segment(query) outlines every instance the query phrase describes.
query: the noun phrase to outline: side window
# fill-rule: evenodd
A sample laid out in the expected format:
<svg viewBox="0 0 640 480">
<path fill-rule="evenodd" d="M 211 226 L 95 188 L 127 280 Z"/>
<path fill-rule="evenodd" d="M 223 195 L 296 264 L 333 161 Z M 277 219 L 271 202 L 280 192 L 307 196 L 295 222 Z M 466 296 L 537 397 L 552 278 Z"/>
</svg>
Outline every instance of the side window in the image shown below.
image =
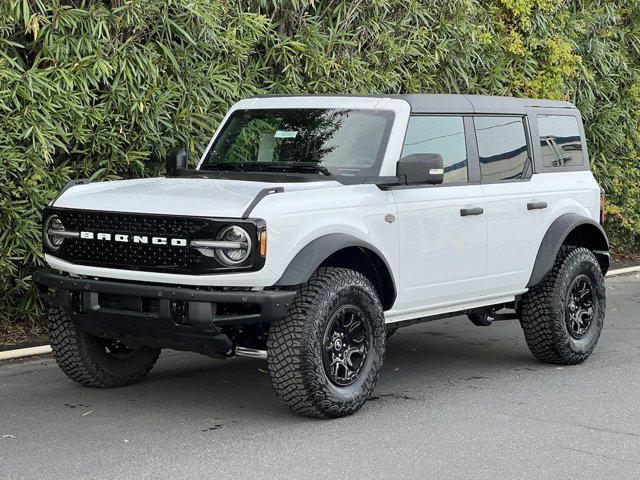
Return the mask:
<svg viewBox="0 0 640 480">
<path fill-rule="evenodd" d="M 480 168 L 482 181 L 503 181 L 526 178 L 531 175 L 531 163 L 528 152 L 524 121 L 523 117 L 478 116 L 474 118 L 480 161 Z"/>
<path fill-rule="evenodd" d="M 459 116 L 412 116 L 409 121 L 401 157 L 417 153 L 433 153 L 442 155 L 445 169 L 444 183 L 464 182 L 468 181 L 468 166 L 463 117 Z"/>
<path fill-rule="evenodd" d="M 543 165 L 547 167 L 558 167 L 581 166 L 584 164 L 584 157 L 582 149 L 582 145 L 577 118 L 573 116 L 549 115 L 537 115 L 537 119 L 541 148 Z"/>
</svg>

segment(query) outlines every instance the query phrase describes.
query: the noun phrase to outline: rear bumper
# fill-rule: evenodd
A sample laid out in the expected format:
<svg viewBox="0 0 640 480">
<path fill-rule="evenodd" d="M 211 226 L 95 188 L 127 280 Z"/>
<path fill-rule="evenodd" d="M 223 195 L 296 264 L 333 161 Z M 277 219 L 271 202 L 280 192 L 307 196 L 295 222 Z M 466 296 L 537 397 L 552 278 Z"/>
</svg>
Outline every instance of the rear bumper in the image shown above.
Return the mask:
<svg viewBox="0 0 640 480">
<path fill-rule="evenodd" d="M 212 356 L 224 356 L 232 353 L 234 345 L 223 332 L 224 327 L 271 322 L 285 316 L 296 292 L 287 290 L 235 291 L 205 290 L 172 286 L 77 278 L 40 270 L 33 276 L 41 296 L 46 303 L 59 306 L 72 318 L 82 330 L 94 335 L 119 340 L 128 345 L 138 345 L 194 351 Z"/>
</svg>

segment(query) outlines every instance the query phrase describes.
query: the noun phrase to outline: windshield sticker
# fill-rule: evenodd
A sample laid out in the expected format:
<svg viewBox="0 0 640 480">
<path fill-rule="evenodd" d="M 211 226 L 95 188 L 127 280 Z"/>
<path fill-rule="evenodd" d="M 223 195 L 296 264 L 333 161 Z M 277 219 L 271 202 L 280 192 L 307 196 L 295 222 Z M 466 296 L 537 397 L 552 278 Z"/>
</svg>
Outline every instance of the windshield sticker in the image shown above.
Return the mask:
<svg viewBox="0 0 640 480">
<path fill-rule="evenodd" d="M 277 138 L 295 138 L 299 132 L 295 131 L 284 131 L 278 130 L 280 131 L 276 131 L 274 137 Z"/>
</svg>

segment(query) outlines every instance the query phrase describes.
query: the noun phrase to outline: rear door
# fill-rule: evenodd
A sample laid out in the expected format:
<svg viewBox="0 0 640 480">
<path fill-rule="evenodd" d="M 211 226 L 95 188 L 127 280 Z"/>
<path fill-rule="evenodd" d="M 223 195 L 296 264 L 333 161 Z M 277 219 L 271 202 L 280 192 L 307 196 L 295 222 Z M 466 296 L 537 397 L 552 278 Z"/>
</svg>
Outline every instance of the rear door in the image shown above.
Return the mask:
<svg viewBox="0 0 640 480">
<path fill-rule="evenodd" d="M 400 276 L 398 297 L 394 309 L 403 310 L 416 310 L 456 303 L 480 296 L 484 293 L 487 267 L 487 227 L 483 194 L 479 179 L 475 142 L 471 142 L 473 126 L 472 118 L 459 115 L 416 115 L 411 117 L 408 126 L 402 156 L 418 153 L 437 153 L 443 156 L 445 167 L 445 176 L 443 185 L 404 186 L 392 190 L 397 204 L 400 244 Z"/>
<path fill-rule="evenodd" d="M 540 241 L 547 224 L 548 204 L 546 197 L 547 190 L 543 177 L 533 174 L 533 158 L 526 115 L 476 115 L 474 119 L 476 138 L 480 163 L 481 181 L 486 203 L 486 218 L 488 225 L 487 294 L 501 294 L 521 292 L 527 284 Z"/>
</svg>

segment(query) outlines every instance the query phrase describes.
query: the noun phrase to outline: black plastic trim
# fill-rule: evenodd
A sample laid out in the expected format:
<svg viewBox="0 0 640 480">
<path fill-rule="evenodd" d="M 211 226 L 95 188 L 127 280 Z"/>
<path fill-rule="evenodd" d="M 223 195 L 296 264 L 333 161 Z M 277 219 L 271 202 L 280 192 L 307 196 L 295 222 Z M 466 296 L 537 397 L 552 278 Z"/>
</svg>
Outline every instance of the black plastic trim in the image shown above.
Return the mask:
<svg viewBox="0 0 640 480">
<path fill-rule="evenodd" d="M 271 194 L 280 193 L 284 192 L 284 187 L 269 187 L 261 190 L 256 195 L 244 212 L 241 219 L 248 219 L 250 215 L 253 210 L 258 204 L 262 199 Z"/>
<path fill-rule="evenodd" d="M 62 308 L 81 330 L 95 336 L 122 341 L 126 346 L 147 346 L 197 352 L 216 358 L 223 358 L 232 354 L 234 345 L 225 329 L 245 325 L 265 323 L 282 318 L 286 315 L 296 293 L 292 290 L 273 290 L 247 291 L 209 290 L 170 285 L 137 283 L 72 277 L 45 271 L 37 271 L 33 277 L 39 294 L 45 303 Z M 110 296 L 123 297 L 139 307 L 123 311 L 122 306 L 114 306 L 109 303 Z M 178 305 L 187 307 L 177 313 Z M 219 315 L 220 308 L 229 313 Z M 232 311 L 227 309 L 233 305 Z"/>
<path fill-rule="evenodd" d="M 216 232 L 228 225 L 237 225 L 246 229 L 252 237 L 253 252 L 244 264 L 233 267 L 227 267 L 221 264 L 213 257 L 209 260 L 209 264 L 201 267 L 177 268 L 161 266 L 143 266 L 135 264 L 116 265 L 111 262 L 107 262 L 91 260 L 79 260 L 65 255 L 62 249 L 54 251 L 43 245 L 44 252 L 57 258 L 74 264 L 117 269 L 144 271 L 153 271 L 169 273 L 178 273 L 188 275 L 206 275 L 253 271 L 258 271 L 263 268 L 266 259 L 258 254 L 256 248 L 258 244 L 258 232 L 266 226 L 264 220 L 256 218 L 203 217 L 179 215 L 132 212 L 126 212 L 107 210 L 90 210 L 62 207 L 45 207 L 43 214 L 43 223 L 49 215 L 57 213 L 126 216 L 132 216 L 148 218 L 195 220 L 208 222 L 215 232 L 210 233 L 213 238 Z M 210 239 L 206 238 L 191 238 L 188 240 Z M 188 247 L 196 250 L 198 248 Z"/>
<path fill-rule="evenodd" d="M 548 207 L 547 202 L 541 201 L 537 202 L 531 202 L 527 203 L 527 210 L 531 210 L 544 209 Z"/>
<path fill-rule="evenodd" d="M 296 292 L 289 290 L 232 291 L 195 289 L 197 288 L 159 284 L 151 284 L 78 278 L 46 271 L 39 271 L 34 274 L 34 282 L 38 285 L 42 285 L 70 291 L 82 291 L 144 297 L 148 298 L 200 302 L 244 304 L 256 304 L 261 306 L 260 321 L 268 321 L 281 318 L 287 314 L 289 306 Z M 241 320 L 236 324 L 243 324 Z M 226 319 L 221 317 L 221 321 Z"/>
<path fill-rule="evenodd" d="M 474 207 L 472 208 L 466 208 L 460 209 L 460 214 L 462 217 L 469 216 L 473 216 L 480 215 L 484 213 L 484 209 L 481 207 Z"/>
<path fill-rule="evenodd" d="M 609 263 L 609 257 L 608 253 L 609 245 L 606 233 L 601 225 L 597 222 L 590 218 L 573 213 L 567 213 L 557 218 L 550 226 L 544 236 L 538 251 L 530 279 L 527 284 L 527 289 L 536 285 L 552 270 L 556 258 L 561 247 L 564 243 L 566 239 L 573 230 L 581 225 L 590 225 L 597 228 L 601 236 L 600 241 L 603 241 L 602 245 L 606 245 L 606 250 L 601 248 L 593 249 L 600 263 L 604 273 L 606 273 Z"/>
<path fill-rule="evenodd" d="M 394 284 L 392 286 L 395 298 L 396 288 L 391 269 L 383 254 L 375 247 L 367 242 L 347 234 L 337 233 L 325 235 L 314 240 L 308 244 L 297 253 L 275 285 L 280 286 L 293 286 L 305 283 L 323 262 L 333 254 L 343 249 L 351 247 L 359 247 L 367 249 L 376 254 L 384 263 Z"/>
</svg>

